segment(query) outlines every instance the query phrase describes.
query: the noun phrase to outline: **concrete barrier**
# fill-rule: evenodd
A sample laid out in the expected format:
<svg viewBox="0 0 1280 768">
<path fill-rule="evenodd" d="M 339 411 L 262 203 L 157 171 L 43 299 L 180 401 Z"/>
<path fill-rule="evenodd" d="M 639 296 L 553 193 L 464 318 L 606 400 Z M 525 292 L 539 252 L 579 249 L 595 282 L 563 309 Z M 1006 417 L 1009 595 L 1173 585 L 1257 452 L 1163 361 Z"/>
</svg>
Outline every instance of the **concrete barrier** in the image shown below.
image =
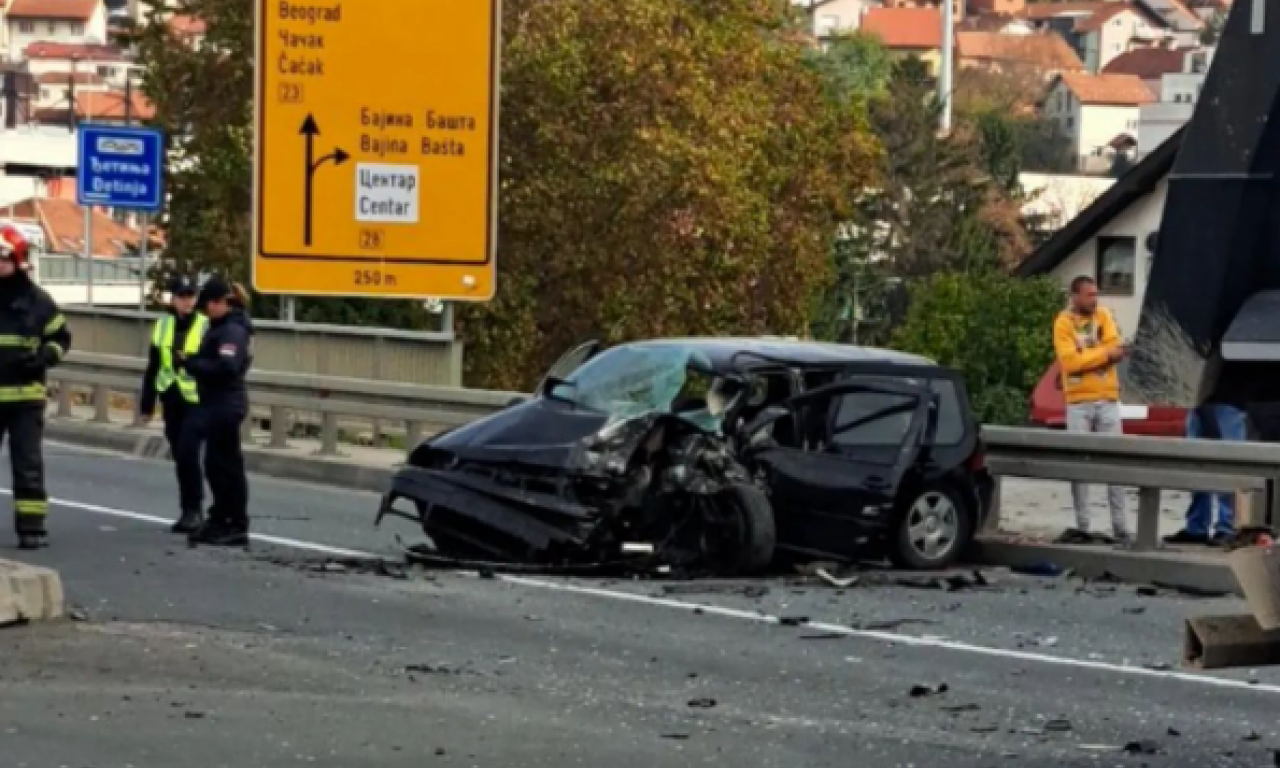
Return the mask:
<svg viewBox="0 0 1280 768">
<path fill-rule="evenodd" d="M 60 577 L 56 571 L 15 561 L 0 560 L 0 626 L 27 621 L 39 621 L 60 618 L 64 612 L 64 597 Z"/>
</svg>

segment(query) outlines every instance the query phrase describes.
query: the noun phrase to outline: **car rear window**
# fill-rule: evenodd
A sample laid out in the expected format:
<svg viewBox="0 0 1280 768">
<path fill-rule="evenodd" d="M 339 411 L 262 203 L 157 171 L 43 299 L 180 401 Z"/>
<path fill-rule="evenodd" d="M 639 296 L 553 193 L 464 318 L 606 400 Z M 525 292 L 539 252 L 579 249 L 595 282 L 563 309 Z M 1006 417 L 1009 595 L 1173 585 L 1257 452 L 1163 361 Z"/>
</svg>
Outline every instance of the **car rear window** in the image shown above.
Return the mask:
<svg viewBox="0 0 1280 768">
<path fill-rule="evenodd" d="M 906 411 L 875 420 L 851 430 L 842 430 L 840 426 L 850 424 L 872 413 L 904 402 L 902 396 L 877 393 L 863 393 L 859 395 L 842 397 L 836 417 L 836 433 L 832 437 L 837 444 L 848 446 L 892 445 L 900 443 L 910 423 L 911 413 Z M 935 444 L 948 446 L 957 445 L 963 441 L 965 433 L 963 410 L 955 382 L 949 379 L 929 379 L 929 386 L 938 397 L 938 412 Z M 883 377 L 853 376 L 850 380 L 864 379 L 870 381 L 887 380 Z M 918 383 L 919 379 L 908 379 L 913 383 Z"/>
</svg>

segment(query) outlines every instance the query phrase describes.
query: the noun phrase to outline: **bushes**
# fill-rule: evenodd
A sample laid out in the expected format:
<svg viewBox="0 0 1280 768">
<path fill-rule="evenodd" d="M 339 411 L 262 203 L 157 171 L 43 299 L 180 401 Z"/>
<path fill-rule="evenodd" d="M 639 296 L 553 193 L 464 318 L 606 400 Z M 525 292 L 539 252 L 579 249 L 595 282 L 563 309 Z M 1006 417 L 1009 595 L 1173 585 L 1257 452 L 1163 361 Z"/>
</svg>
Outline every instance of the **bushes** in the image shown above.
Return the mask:
<svg viewBox="0 0 1280 768">
<path fill-rule="evenodd" d="M 963 373 L 976 414 L 985 423 L 1012 425 L 1026 422 L 1029 395 L 1053 359 L 1051 332 L 1053 319 L 1066 304 L 1062 289 L 1049 278 L 1017 278 L 995 271 L 976 273 L 945 273 L 918 280 L 910 286 L 910 304 L 906 319 L 893 336 L 894 347 L 927 357 Z"/>
</svg>

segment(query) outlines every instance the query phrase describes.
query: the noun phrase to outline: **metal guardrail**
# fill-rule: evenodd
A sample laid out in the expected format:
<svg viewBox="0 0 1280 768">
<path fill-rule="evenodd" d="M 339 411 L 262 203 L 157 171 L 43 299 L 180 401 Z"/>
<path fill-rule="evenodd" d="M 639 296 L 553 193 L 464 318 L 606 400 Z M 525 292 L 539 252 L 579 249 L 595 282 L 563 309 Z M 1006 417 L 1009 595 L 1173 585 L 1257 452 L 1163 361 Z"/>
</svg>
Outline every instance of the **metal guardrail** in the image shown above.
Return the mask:
<svg viewBox="0 0 1280 768">
<path fill-rule="evenodd" d="M 1268 510 L 1280 510 L 1280 445 L 1122 436 L 1077 434 L 1039 429 L 984 427 L 988 467 L 995 476 L 1121 485 L 1140 489 L 1136 550 L 1157 549 L 1161 490 L 1228 492 L 1266 490 Z M 250 375 L 252 405 L 269 421 L 271 447 L 282 448 L 288 445 L 290 423 L 314 413 L 320 425 L 321 455 L 337 455 L 342 421 L 372 424 L 375 434 L 388 423 L 402 425 L 408 449 L 417 444 L 428 428 L 461 425 L 501 409 L 523 394 L 256 370 Z M 136 399 L 146 362 L 136 358 L 73 352 L 65 363 L 51 371 L 51 378 L 58 383 L 58 416 L 71 416 L 73 389 L 91 390 L 96 422 L 109 422 L 112 394 L 124 393 Z M 999 488 L 987 521 L 987 532 L 993 532 L 999 525 Z"/>
<path fill-rule="evenodd" d="M 255 318 L 255 364 L 263 370 L 290 371 L 307 374 L 443 387 L 460 387 L 462 379 L 463 345 L 452 332 L 440 331 L 427 332 L 303 323 L 291 323 Z M 78 350 L 93 354 L 145 358 L 157 313 L 115 309 L 63 306 Z"/>
<path fill-rule="evenodd" d="M 1118 485 L 1139 488 L 1138 526 L 1135 544 L 1137 550 L 1157 549 L 1161 490 L 1228 492 L 1265 490 L 1268 510 L 1275 510 L 1280 502 L 1280 445 L 1146 437 L 1092 435 L 1037 429 L 985 427 L 983 433 L 987 448 L 987 465 L 996 477 L 1018 477 Z M 987 520 L 988 532 L 999 524 L 999 491 Z"/>
<path fill-rule="evenodd" d="M 375 425 L 375 430 L 386 422 L 403 424 L 407 446 L 414 446 L 429 427 L 455 427 L 494 412 L 518 397 L 515 393 L 462 389 L 268 371 L 254 371 L 250 374 L 251 400 L 256 411 L 266 414 L 271 434 L 270 447 L 287 448 L 289 424 L 299 421 L 299 414 L 316 414 L 320 423 L 321 455 L 338 455 L 340 420 L 356 420 Z M 112 395 L 131 396 L 135 422 L 137 401 L 146 362 L 136 358 L 72 352 L 64 363 L 50 372 L 50 379 L 57 383 L 57 416 L 70 417 L 73 411 L 73 395 L 76 390 L 89 390 L 95 410 L 94 421 L 109 424 Z"/>
</svg>

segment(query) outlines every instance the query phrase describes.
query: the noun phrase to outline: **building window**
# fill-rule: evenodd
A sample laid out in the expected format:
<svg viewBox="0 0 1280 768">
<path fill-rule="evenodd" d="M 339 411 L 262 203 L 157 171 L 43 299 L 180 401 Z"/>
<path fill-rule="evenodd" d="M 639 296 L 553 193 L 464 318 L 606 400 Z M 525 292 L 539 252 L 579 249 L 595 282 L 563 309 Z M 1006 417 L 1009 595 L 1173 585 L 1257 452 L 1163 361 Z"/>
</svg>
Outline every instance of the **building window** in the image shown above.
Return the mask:
<svg viewBox="0 0 1280 768">
<path fill-rule="evenodd" d="M 116 70 L 114 67 L 100 66 L 96 68 L 99 76 L 105 79 L 113 79 L 116 75 Z"/>
<path fill-rule="evenodd" d="M 70 31 L 72 35 L 81 36 L 85 34 L 85 25 L 80 22 L 74 22 L 70 24 Z"/>
<path fill-rule="evenodd" d="M 47 26 L 48 30 L 48 34 L 52 35 L 56 35 L 58 31 L 58 24 L 54 21 L 50 21 Z"/>
<path fill-rule="evenodd" d="M 27 34 L 34 34 L 35 29 L 33 21 L 21 21 L 18 25 L 20 33 Z"/>
<path fill-rule="evenodd" d="M 1075 126 L 1075 122 L 1073 117 L 1067 117 L 1066 122 L 1066 126 L 1068 130 L 1073 130 Z"/>
<path fill-rule="evenodd" d="M 1096 241 L 1098 286 L 1100 292 L 1110 295 L 1132 296 L 1134 292 L 1135 280 L 1135 258 L 1136 242 L 1134 237 L 1098 237 Z"/>
</svg>

